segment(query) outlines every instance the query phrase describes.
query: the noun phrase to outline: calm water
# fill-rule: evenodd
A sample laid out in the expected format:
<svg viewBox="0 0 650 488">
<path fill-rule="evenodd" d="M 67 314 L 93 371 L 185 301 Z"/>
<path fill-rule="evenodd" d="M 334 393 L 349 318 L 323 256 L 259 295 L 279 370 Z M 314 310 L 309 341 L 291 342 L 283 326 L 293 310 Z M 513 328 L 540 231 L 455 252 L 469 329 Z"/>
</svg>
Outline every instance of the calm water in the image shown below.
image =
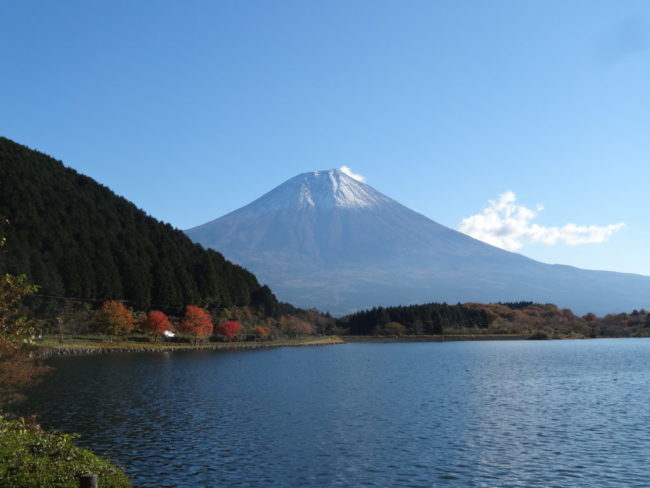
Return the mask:
<svg viewBox="0 0 650 488">
<path fill-rule="evenodd" d="M 58 371 L 33 396 L 27 409 L 39 411 L 44 426 L 83 434 L 81 443 L 107 455 L 125 467 L 137 487 L 302 487 L 559 486 L 649 486 L 650 477 L 650 339 L 619 340 L 478 342 L 395 344 L 353 344 L 315 348 L 293 348 L 238 352 L 196 352 L 161 354 L 129 354 L 52 360 Z"/>
</svg>

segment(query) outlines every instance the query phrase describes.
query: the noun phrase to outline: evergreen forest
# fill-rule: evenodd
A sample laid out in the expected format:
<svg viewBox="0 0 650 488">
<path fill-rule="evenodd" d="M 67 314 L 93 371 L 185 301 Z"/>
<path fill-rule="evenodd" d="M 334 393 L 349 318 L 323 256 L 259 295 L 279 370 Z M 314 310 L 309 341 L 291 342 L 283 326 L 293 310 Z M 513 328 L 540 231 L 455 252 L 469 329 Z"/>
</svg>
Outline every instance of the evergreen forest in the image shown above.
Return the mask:
<svg viewBox="0 0 650 488">
<path fill-rule="evenodd" d="M 7 238 L 0 254 L 0 273 L 26 274 L 30 282 L 39 285 L 40 308 L 47 307 L 48 299 L 62 297 L 102 301 L 118 298 L 137 310 L 160 309 L 176 313 L 187 305 L 214 307 L 254 306 L 268 315 L 276 314 L 280 306 L 268 286 L 261 286 L 254 275 L 241 267 L 228 262 L 221 254 L 193 243 L 179 230 L 148 215 L 133 204 L 92 179 L 64 166 L 62 162 L 0 136 L 0 236 Z"/>
<path fill-rule="evenodd" d="M 468 327 L 487 328 L 490 324 L 490 320 L 485 310 L 472 308 L 461 304 L 455 305 L 449 305 L 445 303 L 428 303 L 430 304 L 389 307 L 376 307 L 369 310 L 357 312 L 339 319 L 337 325 L 353 335 L 385 335 L 400 334 L 429 335 L 442 334 L 445 328 L 463 326 Z"/>
</svg>

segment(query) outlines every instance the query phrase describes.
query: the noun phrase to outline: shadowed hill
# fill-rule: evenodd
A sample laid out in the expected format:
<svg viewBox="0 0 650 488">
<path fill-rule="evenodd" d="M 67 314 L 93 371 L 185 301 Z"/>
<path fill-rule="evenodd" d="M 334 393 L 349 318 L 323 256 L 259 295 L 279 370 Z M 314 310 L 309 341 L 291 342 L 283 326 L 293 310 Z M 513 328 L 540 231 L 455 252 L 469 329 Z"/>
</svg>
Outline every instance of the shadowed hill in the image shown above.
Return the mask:
<svg viewBox="0 0 650 488">
<path fill-rule="evenodd" d="M 0 218 L 9 222 L 0 226 L 0 234 L 8 239 L 0 257 L 0 272 L 26 273 L 31 281 L 41 286 L 40 293 L 46 295 L 103 299 L 125 299 L 138 309 L 158 308 L 177 309 L 188 304 L 219 306 L 262 304 L 272 307 L 277 304 L 268 287 L 261 287 L 255 276 L 246 270 L 225 260 L 222 255 L 192 242 L 180 231 L 151 217 L 131 203 L 90 178 L 80 174 L 50 157 L 4 138 L 0 138 Z"/>
</svg>

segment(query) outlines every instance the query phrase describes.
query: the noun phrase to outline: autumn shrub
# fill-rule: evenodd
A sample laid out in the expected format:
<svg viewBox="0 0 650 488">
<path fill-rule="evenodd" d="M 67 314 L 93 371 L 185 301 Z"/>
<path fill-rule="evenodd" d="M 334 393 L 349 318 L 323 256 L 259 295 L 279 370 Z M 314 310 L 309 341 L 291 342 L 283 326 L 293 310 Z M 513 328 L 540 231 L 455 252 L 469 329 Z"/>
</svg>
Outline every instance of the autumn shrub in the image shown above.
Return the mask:
<svg viewBox="0 0 650 488">
<path fill-rule="evenodd" d="M 66 488 L 77 488 L 79 484 L 79 477 L 84 474 L 92 473 L 98 475 L 99 486 L 103 488 L 126 488 L 131 486 L 130 481 L 121 469 L 87 450 L 74 445 L 73 441 L 75 437 L 70 435 L 45 432 L 37 425 L 21 419 L 11 420 L 0 417 L 0 485 L 4 488 L 43 488 L 47 487 Z"/>
<path fill-rule="evenodd" d="M 37 289 L 37 287 L 29 283 L 25 275 L 14 276 L 9 274 L 0 276 L 0 336 L 10 340 L 17 340 L 22 341 L 31 337 L 34 333 L 30 323 L 21 308 L 21 303 L 24 297 L 34 293 Z M 4 241 L 0 239 L 0 248 Z"/>
<path fill-rule="evenodd" d="M 253 335 L 256 340 L 267 340 L 269 337 L 271 332 L 269 327 L 258 326 L 254 327 L 253 327 L 251 331 Z"/>
<path fill-rule="evenodd" d="M 36 291 L 36 287 L 28 283 L 24 275 L 16 276 L 6 274 L 0 277 L 0 412 L 7 407 L 23 398 L 22 391 L 31 386 L 49 369 L 45 367 L 40 363 L 35 346 L 31 343 L 33 335 L 33 326 L 22 311 L 22 299 Z M 0 238 L 0 248 L 5 240 Z"/>
<path fill-rule="evenodd" d="M 298 317 L 294 316 L 285 316 L 280 318 L 280 327 L 284 333 L 291 337 L 298 337 L 302 335 L 308 335 L 313 333 L 313 328 L 311 324 L 304 320 Z"/>
<path fill-rule="evenodd" d="M 41 364 L 36 357 L 36 347 L 29 344 L 15 343 L 0 338 L 0 412 L 9 406 L 23 399 L 23 391 L 38 382 L 43 374 L 50 370 L 50 368 Z"/>
</svg>

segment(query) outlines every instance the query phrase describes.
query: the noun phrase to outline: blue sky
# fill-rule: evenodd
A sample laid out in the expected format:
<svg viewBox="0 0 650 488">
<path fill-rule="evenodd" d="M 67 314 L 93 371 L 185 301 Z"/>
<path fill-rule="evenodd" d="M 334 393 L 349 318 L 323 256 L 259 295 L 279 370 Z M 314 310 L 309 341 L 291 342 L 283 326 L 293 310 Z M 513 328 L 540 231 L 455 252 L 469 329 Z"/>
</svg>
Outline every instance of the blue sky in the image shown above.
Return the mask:
<svg viewBox="0 0 650 488">
<path fill-rule="evenodd" d="M 440 223 L 455 228 L 509 192 L 516 194 L 514 212 L 525 207 L 537 215 L 491 229 L 500 235 L 519 230 L 517 251 L 544 262 L 650 274 L 650 3 L 643 1 L 358 1 L 162 1 L 60 2 L 23 0 L 19 2 L 0 1 L 0 53 L 4 62 L 0 78 L 0 134 L 49 154 L 125 196 L 152 215 L 183 229 L 198 225 L 240 207 L 298 173 L 347 165 L 377 189 Z M 572 244 L 535 240 L 532 226 L 561 229 L 567 224 L 604 227 L 621 224 L 601 243 Z"/>
</svg>

